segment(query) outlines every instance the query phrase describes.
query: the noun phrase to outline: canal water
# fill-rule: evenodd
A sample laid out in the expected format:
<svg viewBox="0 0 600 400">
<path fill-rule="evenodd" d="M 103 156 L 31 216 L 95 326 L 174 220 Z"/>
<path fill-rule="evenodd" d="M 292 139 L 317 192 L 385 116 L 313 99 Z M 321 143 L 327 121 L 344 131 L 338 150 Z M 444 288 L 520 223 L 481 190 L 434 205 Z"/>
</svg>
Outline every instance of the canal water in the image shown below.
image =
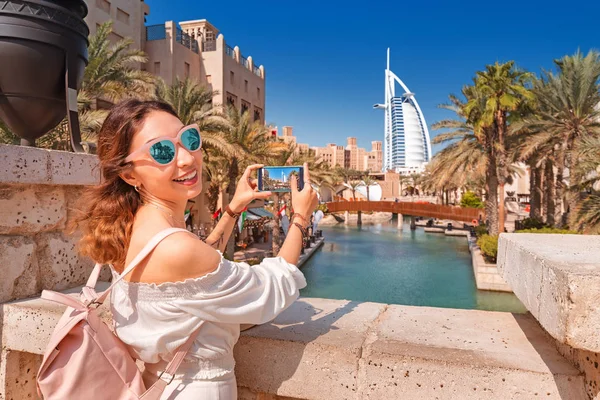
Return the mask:
<svg viewBox="0 0 600 400">
<path fill-rule="evenodd" d="M 396 227 L 396 222 L 376 225 L 346 226 L 342 224 L 330 227 L 322 227 L 325 243 L 302 268 L 308 284 L 301 292 L 302 296 L 395 304 L 515 312 L 519 313 L 527 311 L 512 293 L 477 291 L 466 238 L 425 233 L 419 226 L 415 232 L 409 229 L 407 220 L 400 232 Z"/>
</svg>

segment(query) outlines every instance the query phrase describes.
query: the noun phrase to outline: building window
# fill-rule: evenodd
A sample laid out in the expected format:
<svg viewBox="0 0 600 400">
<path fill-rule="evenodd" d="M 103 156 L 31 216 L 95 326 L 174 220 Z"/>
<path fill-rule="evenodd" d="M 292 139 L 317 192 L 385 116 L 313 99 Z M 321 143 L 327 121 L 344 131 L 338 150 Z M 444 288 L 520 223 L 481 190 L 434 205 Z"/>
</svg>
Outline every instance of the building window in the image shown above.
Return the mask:
<svg viewBox="0 0 600 400">
<path fill-rule="evenodd" d="M 122 10 L 119 8 L 117 8 L 117 14 L 116 16 L 118 21 L 122 22 L 128 25 L 129 25 L 130 15 L 126 12 Z"/>
<path fill-rule="evenodd" d="M 255 106 L 254 111 L 254 121 L 261 121 L 262 119 L 262 110 L 260 108 L 256 108 Z"/>
<path fill-rule="evenodd" d="M 184 74 L 185 78 L 189 78 L 190 70 L 190 64 L 186 62 L 184 62 Z"/>
<path fill-rule="evenodd" d="M 257 97 L 260 101 L 261 97 L 261 92 L 260 88 L 257 88 Z"/>
<path fill-rule="evenodd" d="M 244 100 L 242 100 L 241 109 L 242 114 L 248 111 L 250 107 L 250 103 Z"/>
<path fill-rule="evenodd" d="M 230 71 L 230 84 L 233 85 L 235 84 L 235 75 L 233 71 Z"/>
<path fill-rule="evenodd" d="M 206 80 L 208 84 L 212 84 L 212 76 L 210 75 L 206 75 Z"/>
<path fill-rule="evenodd" d="M 96 4 L 98 8 L 104 11 L 109 14 L 110 14 L 110 10 L 111 4 L 109 1 L 105 0 L 96 0 Z"/>
<path fill-rule="evenodd" d="M 214 33 L 212 30 L 207 30 L 205 33 L 205 40 L 208 41 L 213 41 L 215 40 Z"/>
<path fill-rule="evenodd" d="M 248 80 L 245 80 L 245 91 L 247 94 L 248 90 Z"/>
<path fill-rule="evenodd" d="M 154 62 L 154 74 L 159 75 L 160 73 L 160 62 Z"/>
<path fill-rule="evenodd" d="M 227 101 L 227 104 L 234 107 L 237 107 L 237 97 L 234 95 L 228 92 L 227 93 L 226 97 Z"/>
</svg>

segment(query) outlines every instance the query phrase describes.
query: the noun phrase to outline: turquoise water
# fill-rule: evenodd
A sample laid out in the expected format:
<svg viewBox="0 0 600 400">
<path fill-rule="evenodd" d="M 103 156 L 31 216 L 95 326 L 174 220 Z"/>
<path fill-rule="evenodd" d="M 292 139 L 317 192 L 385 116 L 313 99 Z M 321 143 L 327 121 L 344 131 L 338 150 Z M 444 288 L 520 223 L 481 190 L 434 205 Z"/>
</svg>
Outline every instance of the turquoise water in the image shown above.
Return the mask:
<svg viewBox="0 0 600 400">
<path fill-rule="evenodd" d="M 525 308 L 513 294 L 496 292 L 480 291 L 476 289 L 468 245 L 464 237 L 451 237 L 440 234 L 426 234 L 421 227 L 411 232 L 406 220 L 402 231 L 397 230 L 395 221 L 389 224 L 367 225 L 360 227 L 339 225 L 331 227 L 322 227 L 325 243 L 302 268 L 308 284 L 301 292 L 302 296 L 408 305 L 518 312 L 526 312 Z"/>
</svg>

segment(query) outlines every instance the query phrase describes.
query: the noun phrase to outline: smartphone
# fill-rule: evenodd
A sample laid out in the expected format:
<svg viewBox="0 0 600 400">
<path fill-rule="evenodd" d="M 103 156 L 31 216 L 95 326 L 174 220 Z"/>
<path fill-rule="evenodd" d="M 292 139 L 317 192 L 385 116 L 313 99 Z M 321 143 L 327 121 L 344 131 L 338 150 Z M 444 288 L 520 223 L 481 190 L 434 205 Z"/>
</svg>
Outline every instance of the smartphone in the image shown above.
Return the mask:
<svg viewBox="0 0 600 400">
<path fill-rule="evenodd" d="M 298 190 L 302 190 L 304 185 L 304 175 L 302 166 L 267 166 L 257 170 L 258 178 L 258 191 L 285 192 L 291 192 L 290 179 L 292 175 L 296 175 L 298 184 Z"/>
</svg>

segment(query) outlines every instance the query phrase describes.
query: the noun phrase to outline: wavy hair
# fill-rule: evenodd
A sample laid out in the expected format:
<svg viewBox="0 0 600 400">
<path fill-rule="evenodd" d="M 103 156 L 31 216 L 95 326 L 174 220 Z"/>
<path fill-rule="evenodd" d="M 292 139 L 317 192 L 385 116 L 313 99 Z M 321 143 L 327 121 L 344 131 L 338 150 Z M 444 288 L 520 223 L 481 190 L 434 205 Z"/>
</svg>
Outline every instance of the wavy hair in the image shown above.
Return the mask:
<svg viewBox="0 0 600 400">
<path fill-rule="evenodd" d="M 82 198 L 78 214 L 75 218 L 71 227 L 73 231 L 80 230 L 83 234 L 79 244 L 80 253 L 91 258 L 96 262 L 104 264 L 111 264 L 119 271 L 123 269 L 131 236 L 134 217 L 141 204 L 140 194 L 119 176 L 131 165 L 123 162 L 129 153 L 133 137 L 141 128 L 148 115 L 154 111 L 162 111 L 178 117 L 171 105 L 161 102 L 130 99 L 113 106 L 99 132 L 97 150 L 102 180 L 99 185 L 87 189 Z"/>
</svg>

